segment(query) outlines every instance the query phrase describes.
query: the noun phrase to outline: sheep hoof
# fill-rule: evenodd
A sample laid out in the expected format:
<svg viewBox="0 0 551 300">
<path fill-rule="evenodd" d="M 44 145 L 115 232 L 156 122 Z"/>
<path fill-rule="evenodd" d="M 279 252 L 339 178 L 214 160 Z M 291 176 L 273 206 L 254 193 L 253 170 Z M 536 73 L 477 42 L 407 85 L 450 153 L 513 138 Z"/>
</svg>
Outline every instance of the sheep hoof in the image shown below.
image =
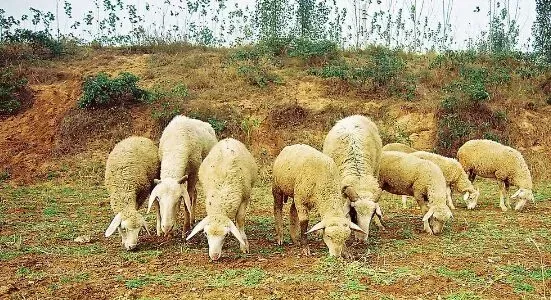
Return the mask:
<svg viewBox="0 0 551 300">
<path fill-rule="evenodd" d="M 505 206 L 500 206 L 502 211 L 505 212 L 509 209 Z"/>
<path fill-rule="evenodd" d="M 311 254 L 309 247 L 306 247 L 302 249 L 302 254 L 306 256 L 310 256 Z"/>
</svg>

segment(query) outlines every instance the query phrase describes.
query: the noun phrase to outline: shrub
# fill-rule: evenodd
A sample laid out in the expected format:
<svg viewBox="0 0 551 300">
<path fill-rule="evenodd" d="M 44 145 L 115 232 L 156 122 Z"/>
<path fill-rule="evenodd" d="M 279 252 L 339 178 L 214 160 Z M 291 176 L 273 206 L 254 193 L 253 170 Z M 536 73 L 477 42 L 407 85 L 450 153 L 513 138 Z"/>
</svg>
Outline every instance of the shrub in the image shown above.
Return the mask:
<svg viewBox="0 0 551 300">
<path fill-rule="evenodd" d="M 43 31 L 34 31 L 27 29 L 17 29 L 12 33 L 10 32 L 6 33 L 5 42 L 9 44 L 17 44 L 28 45 L 31 49 L 31 54 L 35 56 L 43 58 L 56 57 L 63 55 L 66 52 L 62 43 L 54 39 L 49 32 Z"/>
<path fill-rule="evenodd" d="M 15 114 L 21 107 L 21 103 L 19 97 L 26 87 L 27 85 L 27 80 L 15 74 L 11 69 L 7 68 L 3 68 L 0 72 L 0 114 L 8 114 L 6 115 Z"/>
<path fill-rule="evenodd" d="M 240 65 L 237 70 L 238 74 L 245 77 L 250 84 L 255 85 L 261 87 L 265 87 L 271 83 L 281 84 L 283 82 L 279 76 L 268 71 L 266 68 L 254 65 Z"/>
<path fill-rule="evenodd" d="M 294 57 L 298 57 L 306 61 L 310 64 L 324 64 L 338 57 L 338 48 L 337 44 L 331 41 L 325 40 L 321 40 L 315 41 L 308 39 L 301 38 L 297 38 L 292 41 L 290 48 L 288 52 L 289 56 Z"/>
<path fill-rule="evenodd" d="M 108 107 L 120 105 L 126 103 L 132 103 L 151 100 L 150 95 L 144 90 L 140 89 L 137 85 L 139 78 L 131 73 L 124 72 L 119 74 L 119 76 L 112 79 L 107 74 L 102 72 L 96 75 L 97 76 L 88 77 L 83 84 L 83 94 L 78 101 L 78 108 L 85 108 Z"/>
</svg>

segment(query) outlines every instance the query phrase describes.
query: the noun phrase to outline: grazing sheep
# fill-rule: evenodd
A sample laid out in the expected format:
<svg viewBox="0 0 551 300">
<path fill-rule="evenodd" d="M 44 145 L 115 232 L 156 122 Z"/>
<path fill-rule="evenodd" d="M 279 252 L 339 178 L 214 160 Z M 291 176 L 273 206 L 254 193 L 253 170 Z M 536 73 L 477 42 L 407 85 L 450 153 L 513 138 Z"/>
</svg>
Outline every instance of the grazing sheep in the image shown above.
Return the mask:
<svg viewBox="0 0 551 300">
<path fill-rule="evenodd" d="M 510 199 L 519 199 L 515 206 L 515 210 L 521 211 L 528 200 L 534 201 L 532 186 L 532 181 L 530 171 L 521 153 L 512 148 L 490 140 L 470 140 L 460 147 L 457 153 L 457 158 L 469 176 L 470 181 L 474 181 L 476 175 L 487 178 L 495 178 L 498 182 L 500 189 L 500 207 L 504 211 L 511 207 Z M 518 190 L 511 197 L 504 201 L 511 185 L 518 187 Z"/>
<path fill-rule="evenodd" d="M 383 146 L 382 149 L 384 151 L 396 151 L 406 153 L 412 153 L 417 151 L 419 151 L 407 145 L 400 143 L 391 143 Z"/>
<path fill-rule="evenodd" d="M 446 204 L 446 182 L 443 173 L 437 165 L 430 161 L 424 160 L 410 154 L 394 151 L 383 151 L 382 155 L 379 180 L 380 185 L 382 189 L 391 193 L 399 195 L 409 195 L 414 197 L 421 208 L 424 215 L 423 220 L 424 226 L 424 230 L 430 234 L 436 234 L 440 233 L 445 222 L 452 217 L 452 213 L 450 209 Z"/>
<path fill-rule="evenodd" d="M 116 214 L 105 233 L 106 238 L 111 236 L 116 229 L 122 237 L 122 244 L 128 250 L 134 249 L 137 244 L 140 230 L 143 226 L 148 231 L 147 223 L 140 213 L 137 211 L 146 199 L 151 190 L 153 179 L 157 177 L 159 173 L 159 167 L 158 148 L 149 138 L 132 136 L 125 139 L 117 143 L 109 155 L 106 163 L 105 178 L 105 186 L 109 194 L 111 209 Z"/>
<path fill-rule="evenodd" d="M 367 241 L 371 221 L 374 215 L 378 216 L 379 225 L 382 218 L 382 212 L 377 202 L 381 192 L 378 183 L 379 169 L 382 144 L 377 127 L 369 118 L 359 115 L 355 115 L 343 119 L 337 122 L 329 132 L 324 141 L 323 153 L 334 159 L 341 176 L 341 189 L 346 197 L 346 212 L 350 211 L 353 220 L 368 234 L 356 233 L 356 239 Z"/>
<path fill-rule="evenodd" d="M 480 193 L 478 189 L 475 189 L 468 177 L 461 164 L 455 159 L 446 157 L 433 153 L 422 151 L 412 152 L 411 154 L 422 159 L 431 161 L 441 168 L 445 178 L 447 189 L 447 199 L 448 205 L 451 209 L 455 209 L 452 197 L 452 189 L 460 193 L 464 193 L 464 200 L 466 203 L 468 209 L 473 209 L 476 205 Z"/>
<path fill-rule="evenodd" d="M 183 238 L 195 221 L 195 210 L 197 195 L 196 187 L 198 170 L 201 163 L 217 140 L 215 133 L 210 124 L 183 116 L 175 116 L 164 130 L 160 139 L 159 150 L 159 156 L 161 160 L 161 166 L 160 179 L 155 179 L 155 186 L 149 199 L 148 212 L 155 203 L 157 208 L 157 235 L 161 235 L 161 231 L 166 235 L 171 234 L 176 225 L 182 199 L 185 205 L 183 230 L 182 234 Z M 187 183 L 187 187 L 183 184 Z"/>
<path fill-rule="evenodd" d="M 201 165 L 199 171 L 199 179 L 205 191 L 206 197 L 206 208 L 207 216 L 196 225 L 186 240 L 188 240 L 203 229 L 206 234 L 209 246 L 209 255 L 212 260 L 218 260 L 221 256 L 224 239 L 229 231 L 239 240 L 241 250 L 247 254 L 249 250 L 249 243 L 244 228 L 246 210 L 249 203 L 252 187 L 257 178 L 258 168 L 254 158 L 242 143 L 234 139 L 228 138 L 219 142 L 214 146 Z M 235 218 L 236 224 L 232 223 Z"/>
<path fill-rule="evenodd" d="M 344 209 L 345 203 L 340 188 L 338 170 L 333 160 L 328 156 L 309 146 L 300 144 L 285 147 L 274 161 L 273 172 L 273 182 L 272 191 L 274 199 L 274 211 L 277 242 L 280 246 L 283 241 L 282 235 L 283 225 L 282 211 L 283 203 L 288 201 L 289 196 L 293 198 L 290 211 L 290 229 L 291 237 L 294 243 L 300 242 L 306 255 L 310 255 L 306 234 L 324 228 L 323 239 L 329 249 L 330 256 L 341 256 L 345 246 L 345 242 L 350 235 L 352 229 L 363 232 L 361 228 L 347 219 Z M 315 207 L 321 218 L 320 222 L 307 231 L 310 210 Z"/>
</svg>

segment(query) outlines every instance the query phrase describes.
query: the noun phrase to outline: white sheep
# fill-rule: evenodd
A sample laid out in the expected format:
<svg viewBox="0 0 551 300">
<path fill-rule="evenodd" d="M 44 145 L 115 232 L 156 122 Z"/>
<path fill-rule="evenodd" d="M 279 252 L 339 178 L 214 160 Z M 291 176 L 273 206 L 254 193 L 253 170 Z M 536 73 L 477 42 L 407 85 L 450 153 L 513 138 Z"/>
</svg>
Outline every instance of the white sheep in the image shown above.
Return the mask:
<svg viewBox="0 0 551 300">
<path fill-rule="evenodd" d="M 493 178 L 497 180 L 500 188 L 500 208 L 504 211 L 511 207 L 510 199 L 519 199 L 515 206 L 515 210 L 521 211 L 528 200 L 534 201 L 532 186 L 532 181 L 530 171 L 521 153 L 512 148 L 490 140 L 470 140 L 458 149 L 457 158 L 469 176 L 470 181 L 474 181 L 476 175 L 487 178 Z M 518 190 L 509 198 L 505 201 L 510 185 L 518 187 Z"/>
<path fill-rule="evenodd" d="M 478 189 L 475 189 L 468 177 L 461 164 L 455 159 L 446 157 L 433 153 L 422 151 L 412 152 L 411 154 L 422 159 L 431 161 L 437 165 L 442 171 L 446 181 L 447 193 L 447 199 L 448 205 L 451 209 L 455 209 L 452 197 L 452 189 L 457 192 L 465 194 L 463 198 L 467 205 L 467 209 L 473 209 L 476 205 L 480 193 Z"/>
<path fill-rule="evenodd" d="M 383 151 L 397 151 L 405 153 L 412 153 L 417 151 L 419 151 L 407 145 L 400 143 L 391 143 L 384 145 L 382 148 Z"/>
<path fill-rule="evenodd" d="M 252 187 L 257 178 L 258 168 L 254 158 L 244 145 L 235 139 L 227 138 L 219 142 L 214 146 L 201 165 L 199 171 L 199 179 L 204 189 L 206 197 L 206 208 L 207 216 L 196 225 L 186 240 L 190 239 L 203 229 L 206 234 L 209 246 L 209 255 L 212 260 L 218 260 L 221 256 L 224 239 L 228 232 L 232 233 L 240 243 L 241 250 L 246 254 L 249 250 L 249 243 L 244 230 L 245 216 L 251 193 Z M 232 223 L 235 218 L 236 224 Z"/>
<path fill-rule="evenodd" d="M 452 213 L 446 202 L 446 182 L 443 173 L 437 165 L 430 161 L 424 160 L 410 154 L 394 151 L 383 151 L 382 155 L 379 180 L 380 185 L 382 189 L 391 193 L 399 195 L 406 195 L 413 196 L 422 210 L 423 215 L 424 230 L 430 234 L 436 234 L 440 233 L 445 222 L 452 217 Z"/>
<path fill-rule="evenodd" d="M 161 231 L 166 235 L 171 234 L 176 225 L 182 199 L 185 205 L 182 235 L 184 237 L 195 221 L 195 211 L 197 195 L 196 186 L 198 178 L 197 174 L 200 164 L 217 141 L 216 135 L 211 125 L 205 122 L 183 116 L 175 116 L 164 130 L 160 139 L 159 154 L 161 161 L 160 179 L 155 180 L 155 186 L 149 199 L 148 212 L 155 203 L 157 208 L 157 235 L 161 235 Z"/>
<path fill-rule="evenodd" d="M 306 234 L 324 228 L 323 239 L 329 249 L 329 256 L 341 256 L 345 247 L 345 243 L 351 233 L 351 229 L 366 233 L 357 225 L 351 222 L 346 216 L 344 208 L 346 204 L 340 189 L 340 181 L 337 167 L 330 157 L 307 145 L 299 144 L 285 147 L 275 159 L 273 167 L 273 182 L 272 191 L 274 199 L 274 212 L 277 242 L 280 246 L 283 241 L 282 233 L 283 227 L 283 220 L 282 215 L 283 203 L 287 201 L 289 197 L 293 198 L 290 210 L 290 231 L 292 240 L 296 244 L 300 242 L 306 255 L 310 255 Z M 309 211 L 315 207 L 322 220 L 308 231 Z"/>
<path fill-rule="evenodd" d="M 377 202 L 381 192 L 378 182 L 382 143 L 377 127 L 369 118 L 359 115 L 353 115 L 345 118 L 337 122 L 328 133 L 323 144 L 323 153 L 334 159 L 341 176 L 341 189 L 346 197 L 346 212 L 352 216 L 352 221 L 357 223 L 366 234 L 356 233 L 356 239 L 367 241 L 371 221 L 374 215 L 378 215 L 378 226 L 382 218 L 382 212 Z"/>
<path fill-rule="evenodd" d="M 147 138 L 143 137 L 131 136 L 117 143 L 109 155 L 106 163 L 105 176 L 105 186 L 109 194 L 111 207 L 115 215 L 105 233 L 106 238 L 111 236 L 117 229 L 122 238 L 122 244 L 128 250 L 134 249 L 137 244 L 140 230 L 143 226 L 148 231 L 147 223 L 138 210 L 146 199 L 152 187 L 153 179 L 157 177 L 159 173 L 159 166 L 158 149 L 154 142 Z"/>
</svg>

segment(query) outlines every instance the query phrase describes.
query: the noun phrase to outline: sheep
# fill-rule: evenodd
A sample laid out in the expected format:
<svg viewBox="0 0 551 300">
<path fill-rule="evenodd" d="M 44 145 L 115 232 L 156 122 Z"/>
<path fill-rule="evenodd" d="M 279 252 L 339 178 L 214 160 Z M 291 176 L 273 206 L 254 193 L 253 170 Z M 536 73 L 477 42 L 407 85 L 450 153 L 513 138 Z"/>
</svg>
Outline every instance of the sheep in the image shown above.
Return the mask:
<svg viewBox="0 0 551 300">
<path fill-rule="evenodd" d="M 452 217 L 452 213 L 450 209 L 446 204 L 446 182 L 443 173 L 437 165 L 430 161 L 424 160 L 410 154 L 394 151 L 383 151 L 382 155 L 379 180 L 380 185 L 382 189 L 388 192 L 399 195 L 409 195 L 414 197 L 421 208 L 424 215 L 423 218 L 424 230 L 430 234 L 437 234 L 441 232 L 445 222 Z"/>
<path fill-rule="evenodd" d="M 473 209 L 476 205 L 480 193 L 478 189 L 475 189 L 468 177 L 461 164 L 455 159 L 446 157 L 433 153 L 422 151 L 412 152 L 411 154 L 422 159 L 431 161 L 441 168 L 445 178 L 447 189 L 447 197 L 448 205 L 451 209 L 455 209 L 453 202 L 451 193 L 452 189 L 460 193 L 465 193 L 463 198 L 467 205 L 467 209 Z"/>
<path fill-rule="evenodd" d="M 164 130 L 160 139 L 159 148 L 159 155 L 161 163 L 160 179 L 155 179 L 155 185 L 148 202 L 148 214 L 154 204 L 156 204 L 157 210 L 157 221 L 156 225 L 157 235 L 171 235 L 176 225 L 182 199 L 185 205 L 182 238 L 187 233 L 195 222 L 195 210 L 197 195 L 196 186 L 198 169 L 203 160 L 217 141 L 215 132 L 211 125 L 205 122 L 183 116 L 175 116 Z"/>
<path fill-rule="evenodd" d="M 225 237 L 229 231 L 236 237 L 240 244 L 241 250 L 247 254 L 249 250 L 249 243 L 244 230 L 245 216 L 251 193 L 252 187 L 257 178 L 258 168 L 254 158 L 244 145 L 235 139 L 227 138 L 219 142 L 214 146 L 201 165 L 199 171 L 199 179 L 205 191 L 206 197 L 206 208 L 207 216 L 196 225 L 186 240 L 190 239 L 203 229 L 206 234 L 209 246 L 209 256 L 214 262 L 220 258 Z M 236 222 L 234 225 L 233 218 Z"/>
<path fill-rule="evenodd" d="M 111 236 L 117 229 L 122 238 L 122 244 L 127 250 L 131 250 L 136 247 L 140 230 L 143 226 L 149 233 L 147 223 L 143 217 L 138 211 L 139 208 L 145 201 L 152 187 L 153 179 L 159 175 L 159 159 L 157 154 L 158 149 L 154 142 L 147 138 L 143 137 L 131 136 L 117 143 L 109 155 L 106 164 L 104 184 L 108 192 L 112 210 L 115 215 L 110 224 L 105 232 L 105 237 Z"/>
<path fill-rule="evenodd" d="M 407 145 L 400 143 L 391 143 L 383 146 L 382 149 L 384 151 L 397 151 L 405 153 L 412 153 L 417 151 L 417 150 Z"/>
<path fill-rule="evenodd" d="M 282 245 L 283 240 L 282 236 L 283 224 L 282 211 L 284 202 L 286 203 L 289 197 L 293 198 L 290 211 L 290 230 L 292 241 L 296 244 L 301 243 L 304 255 L 310 255 L 307 239 L 307 234 L 324 228 L 323 239 L 328 248 L 330 256 L 341 256 L 345 247 L 345 242 L 350 235 L 352 229 L 366 234 L 359 226 L 347 219 L 345 211 L 345 202 L 341 193 L 338 170 L 334 162 L 330 157 L 307 145 L 298 144 L 285 147 L 276 158 L 273 165 L 273 179 L 272 192 L 274 199 L 274 208 L 275 226 L 278 245 Z M 307 231 L 310 210 L 315 207 L 321 218 L 320 222 Z"/>
<path fill-rule="evenodd" d="M 504 211 L 511 207 L 510 199 L 519 199 L 515 206 L 515 211 L 521 211 L 529 200 L 534 201 L 532 186 L 532 181 L 530 171 L 521 153 L 512 148 L 490 140 L 469 140 L 457 150 L 457 158 L 469 176 L 469 180 L 474 181 L 476 175 L 487 178 L 493 178 L 497 180 L 500 188 L 500 208 Z M 511 197 L 504 201 L 507 196 L 510 185 L 516 186 L 518 189 Z"/>
<path fill-rule="evenodd" d="M 382 143 L 377 127 L 369 118 L 359 115 L 353 115 L 345 118 L 337 122 L 326 136 L 323 146 L 323 153 L 334 159 L 340 173 L 341 179 L 341 189 L 346 197 L 346 212 L 353 216 L 352 221 L 357 223 L 367 235 L 356 232 L 357 239 L 367 242 L 370 223 L 375 214 L 378 218 L 378 225 L 382 226 L 380 222 L 382 218 L 382 211 L 377 201 L 382 191 L 379 187 L 378 182 Z"/>
</svg>

